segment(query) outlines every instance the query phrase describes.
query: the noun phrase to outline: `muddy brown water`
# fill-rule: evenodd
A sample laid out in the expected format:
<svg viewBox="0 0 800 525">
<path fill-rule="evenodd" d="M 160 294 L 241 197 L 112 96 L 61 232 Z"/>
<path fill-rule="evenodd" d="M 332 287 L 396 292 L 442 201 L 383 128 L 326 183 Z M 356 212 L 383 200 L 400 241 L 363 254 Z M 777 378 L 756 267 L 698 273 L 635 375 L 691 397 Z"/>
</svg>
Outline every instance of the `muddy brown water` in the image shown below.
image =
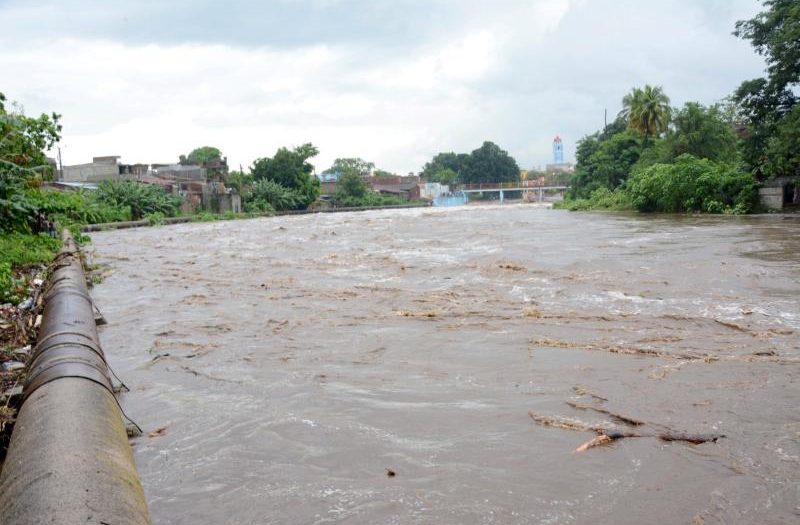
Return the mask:
<svg viewBox="0 0 800 525">
<path fill-rule="evenodd" d="M 110 363 L 132 390 L 121 398 L 127 414 L 152 435 L 133 440 L 136 461 L 156 524 L 345 524 L 799 523 L 800 519 L 800 220 L 798 216 L 730 217 L 660 217 L 571 213 L 519 205 L 481 208 L 396 210 L 192 224 L 92 234 L 93 259 L 114 271 L 91 292 L 108 321 L 101 334 Z M 567 402 L 589 405 L 675 431 L 725 434 L 718 442 L 696 445 L 634 437 L 576 454 L 572 451 L 595 434 L 538 425 L 528 412 L 580 424 L 620 427 L 604 413 L 572 407 Z"/>
</svg>

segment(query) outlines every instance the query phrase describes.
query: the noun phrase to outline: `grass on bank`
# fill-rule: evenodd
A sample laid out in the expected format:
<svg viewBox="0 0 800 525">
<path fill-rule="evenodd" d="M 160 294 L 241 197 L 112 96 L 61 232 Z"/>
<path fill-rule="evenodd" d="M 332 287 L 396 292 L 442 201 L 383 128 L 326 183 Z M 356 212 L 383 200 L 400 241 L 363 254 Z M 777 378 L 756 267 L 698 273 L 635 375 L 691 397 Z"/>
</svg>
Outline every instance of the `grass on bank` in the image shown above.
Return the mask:
<svg viewBox="0 0 800 525">
<path fill-rule="evenodd" d="M 623 211 L 636 210 L 629 195 L 625 191 L 618 189 L 613 191 L 606 188 L 599 188 L 590 194 L 589 198 L 570 199 L 566 199 L 560 202 L 555 202 L 553 207 L 557 209 L 566 209 L 572 211 L 607 210 L 608 211 Z"/>
<path fill-rule="evenodd" d="M 0 303 L 11 303 L 15 304 L 24 299 L 27 288 L 27 282 L 23 274 L 26 269 L 36 265 L 49 264 L 61 246 L 60 240 L 52 238 L 45 234 L 37 234 L 12 233 L 0 235 Z"/>
</svg>

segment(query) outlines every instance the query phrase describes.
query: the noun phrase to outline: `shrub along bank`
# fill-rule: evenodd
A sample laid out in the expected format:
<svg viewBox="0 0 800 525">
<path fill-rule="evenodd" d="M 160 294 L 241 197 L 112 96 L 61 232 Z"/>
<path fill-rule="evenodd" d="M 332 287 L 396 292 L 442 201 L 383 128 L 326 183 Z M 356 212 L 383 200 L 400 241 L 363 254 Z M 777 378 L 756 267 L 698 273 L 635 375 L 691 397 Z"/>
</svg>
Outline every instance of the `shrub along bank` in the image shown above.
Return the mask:
<svg viewBox="0 0 800 525">
<path fill-rule="evenodd" d="M 758 205 L 758 184 L 753 176 L 731 164 L 702 159 L 686 154 L 680 156 L 672 163 L 657 163 L 635 172 L 623 184 L 612 190 L 606 187 L 600 187 L 592 191 L 586 198 L 568 199 L 555 206 L 573 211 L 590 210 L 636 210 L 641 212 L 743 214 L 756 210 Z"/>
</svg>

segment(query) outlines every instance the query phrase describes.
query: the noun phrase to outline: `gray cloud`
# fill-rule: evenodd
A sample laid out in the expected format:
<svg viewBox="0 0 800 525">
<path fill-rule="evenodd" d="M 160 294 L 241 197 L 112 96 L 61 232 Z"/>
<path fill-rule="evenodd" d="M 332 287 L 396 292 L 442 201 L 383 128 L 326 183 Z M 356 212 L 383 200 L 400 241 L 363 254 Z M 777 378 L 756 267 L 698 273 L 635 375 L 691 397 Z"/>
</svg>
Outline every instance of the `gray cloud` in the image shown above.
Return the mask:
<svg viewBox="0 0 800 525">
<path fill-rule="evenodd" d="M 470 151 L 484 140 L 496 141 L 527 167 L 549 162 L 551 138 L 557 133 L 565 138 L 569 157 L 578 138 L 601 127 L 605 107 L 613 118 L 622 97 L 633 85 L 662 84 L 676 105 L 692 99 L 711 104 L 730 93 L 742 80 L 760 75 L 764 65 L 747 44 L 730 36 L 735 20 L 752 16 L 760 6 L 751 0 L 663 0 L 655 3 L 630 0 L 466 1 L 387 1 L 326 0 L 257 2 L 151 2 L 14 0 L 0 3 L 4 31 L 0 36 L 0 89 L 33 112 L 56 110 L 64 114 L 64 145 L 67 162 L 82 162 L 93 154 L 122 154 L 127 160 L 164 161 L 205 142 L 218 145 L 237 163 L 248 164 L 256 157 L 271 154 L 278 146 L 313 141 L 322 150 L 317 166 L 324 167 L 336 156 L 359 155 L 396 171 L 417 170 L 432 154 L 442 150 Z"/>
</svg>

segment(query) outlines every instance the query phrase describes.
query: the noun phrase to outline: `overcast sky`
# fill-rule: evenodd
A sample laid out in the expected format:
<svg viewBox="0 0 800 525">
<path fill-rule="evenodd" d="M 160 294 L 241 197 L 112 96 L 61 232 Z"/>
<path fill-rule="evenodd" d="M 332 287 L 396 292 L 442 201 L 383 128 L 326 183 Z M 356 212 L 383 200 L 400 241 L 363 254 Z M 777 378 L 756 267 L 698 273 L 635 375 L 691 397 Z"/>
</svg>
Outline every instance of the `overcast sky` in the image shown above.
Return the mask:
<svg viewBox="0 0 800 525">
<path fill-rule="evenodd" d="M 119 154 L 126 163 L 172 162 L 198 145 L 215 145 L 224 151 L 233 167 L 248 166 L 256 157 L 271 156 L 278 147 L 313 142 L 321 151 L 314 164 L 320 172 L 336 157 L 361 157 L 395 173 L 415 172 L 438 151 L 472 151 L 486 139 L 496 142 L 526 168 L 551 162 L 551 142 L 556 133 L 564 139 L 567 159 L 573 159 L 576 140 L 602 126 L 605 107 L 612 118 L 619 110 L 622 96 L 633 87 L 649 83 L 663 86 L 675 106 L 691 100 L 712 104 L 731 93 L 742 80 L 761 76 L 764 64 L 748 44 L 730 35 L 736 20 L 750 17 L 761 9 L 756 0 L 292 0 L 252 1 L 122 0 L 0 0 L 0 90 L 31 114 L 54 111 L 63 114 L 62 152 L 64 164 L 89 162 L 92 156 Z"/>
</svg>

